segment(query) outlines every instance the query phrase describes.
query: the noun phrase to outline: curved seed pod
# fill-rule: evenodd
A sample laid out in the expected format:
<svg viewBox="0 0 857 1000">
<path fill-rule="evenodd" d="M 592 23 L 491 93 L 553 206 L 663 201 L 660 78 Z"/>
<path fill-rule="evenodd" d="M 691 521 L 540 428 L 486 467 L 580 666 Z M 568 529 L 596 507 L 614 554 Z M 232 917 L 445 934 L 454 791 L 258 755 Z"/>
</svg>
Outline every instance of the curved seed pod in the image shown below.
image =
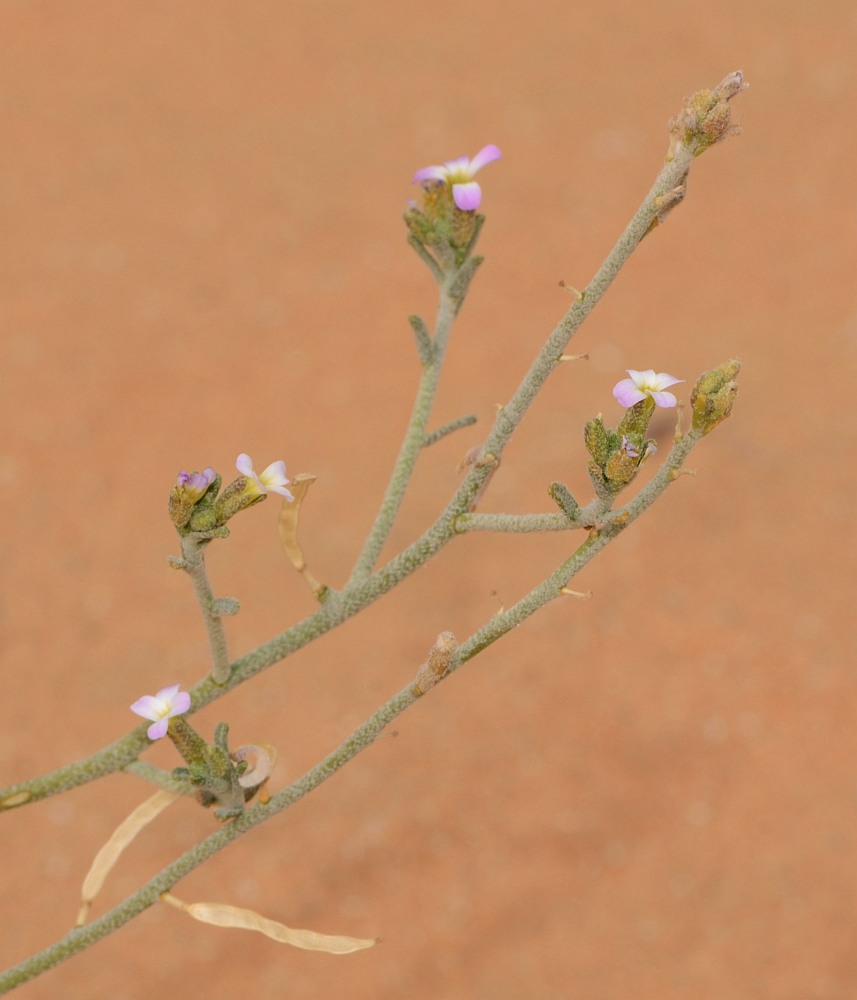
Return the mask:
<svg viewBox="0 0 857 1000">
<path fill-rule="evenodd" d="M 81 905 L 76 921 L 76 926 L 82 926 L 85 922 L 94 899 L 102 887 L 106 878 L 127 846 L 133 841 L 140 832 L 174 801 L 182 796 L 180 794 L 162 789 L 138 806 L 116 829 L 108 840 L 97 853 L 83 883 Z"/>
<path fill-rule="evenodd" d="M 163 893 L 161 900 L 185 911 L 191 917 L 201 922 L 223 927 L 245 929 L 259 932 L 275 941 L 306 950 L 320 951 L 332 954 L 346 954 L 371 947 L 378 943 L 379 938 L 362 939 L 338 935 L 327 935 L 308 930 L 291 928 L 262 916 L 254 911 L 219 903 L 202 902 L 187 904 L 168 893 Z"/>
<path fill-rule="evenodd" d="M 270 777 L 277 759 L 277 751 L 274 746 L 268 744 L 244 745 L 237 748 L 231 753 L 232 760 L 238 763 L 245 761 L 251 766 L 239 776 L 238 783 L 244 789 L 245 801 L 249 801 L 266 783 Z"/>
<path fill-rule="evenodd" d="M 292 503 L 283 503 L 278 522 L 278 531 L 283 547 L 296 570 L 301 574 L 308 585 L 319 599 L 326 591 L 327 587 L 319 582 L 310 572 L 301 546 L 298 540 L 298 528 L 302 504 L 309 488 L 317 477 L 308 473 L 300 473 L 290 483 L 294 499 Z"/>
</svg>

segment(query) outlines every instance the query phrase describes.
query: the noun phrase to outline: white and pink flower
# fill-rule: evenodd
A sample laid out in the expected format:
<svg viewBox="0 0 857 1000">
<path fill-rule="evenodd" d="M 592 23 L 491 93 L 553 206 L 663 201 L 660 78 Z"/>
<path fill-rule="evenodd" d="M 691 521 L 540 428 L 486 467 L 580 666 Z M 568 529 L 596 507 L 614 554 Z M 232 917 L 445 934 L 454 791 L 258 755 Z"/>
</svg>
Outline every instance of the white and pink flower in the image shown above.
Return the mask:
<svg viewBox="0 0 857 1000">
<path fill-rule="evenodd" d="M 180 691 L 180 685 L 176 684 L 162 689 L 154 696 L 148 695 L 143 696 L 130 706 L 133 713 L 153 721 L 152 725 L 148 727 L 147 734 L 151 740 L 156 740 L 166 736 L 169 718 L 186 713 L 190 707 L 191 701 L 189 692 Z"/>
<path fill-rule="evenodd" d="M 420 182 L 432 180 L 443 182 L 451 186 L 454 203 L 461 211 L 472 211 L 478 208 L 481 202 L 481 186 L 472 178 L 480 169 L 489 163 L 501 157 L 501 152 L 496 145 L 486 145 L 471 159 L 463 157 L 439 165 L 430 166 L 417 171 L 413 178 L 413 182 Z"/>
<path fill-rule="evenodd" d="M 254 470 L 252 461 L 249 455 L 242 453 L 237 458 L 236 464 L 237 470 L 248 480 L 244 492 L 252 495 L 272 492 L 280 494 L 289 501 L 295 500 L 292 493 L 286 488 L 290 481 L 286 474 L 286 464 L 282 461 L 278 461 L 271 464 L 262 472 L 258 475 Z"/>
<path fill-rule="evenodd" d="M 667 408 L 676 406 L 677 400 L 673 393 L 665 391 L 668 387 L 684 381 L 676 378 L 666 373 L 656 373 L 652 370 L 639 371 L 630 369 L 626 371 L 630 377 L 622 380 L 614 387 L 613 394 L 617 401 L 624 407 L 630 407 L 650 396 L 657 406 Z"/>
</svg>

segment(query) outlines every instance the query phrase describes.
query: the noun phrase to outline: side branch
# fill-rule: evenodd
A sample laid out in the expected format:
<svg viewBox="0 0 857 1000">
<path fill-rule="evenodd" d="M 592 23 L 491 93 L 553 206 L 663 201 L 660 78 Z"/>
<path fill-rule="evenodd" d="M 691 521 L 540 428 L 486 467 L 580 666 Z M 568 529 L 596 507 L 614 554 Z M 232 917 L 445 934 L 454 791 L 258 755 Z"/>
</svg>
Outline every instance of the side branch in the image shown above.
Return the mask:
<svg viewBox="0 0 857 1000">
<path fill-rule="evenodd" d="M 477 514 L 471 513 L 459 516 L 455 521 L 455 530 L 459 533 L 486 531 L 517 533 L 525 533 L 563 531 L 584 527 L 584 525 L 571 521 L 566 515 L 559 513 L 546 513 L 522 515 L 502 514 Z"/>
<path fill-rule="evenodd" d="M 192 582 L 206 628 L 212 659 L 212 677 L 216 683 L 223 684 L 229 677 L 230 663 L 222 620 L 222 616 L 236 614 L 238 610 L 238 602 L 233 599 L 215 599 L 209 580 L 205 565 L 205 550 L 210 539 L 193 533 L 182 536 L 182 560 L 171 560 L 171 565 L 186 571 Z"/>
</svg>

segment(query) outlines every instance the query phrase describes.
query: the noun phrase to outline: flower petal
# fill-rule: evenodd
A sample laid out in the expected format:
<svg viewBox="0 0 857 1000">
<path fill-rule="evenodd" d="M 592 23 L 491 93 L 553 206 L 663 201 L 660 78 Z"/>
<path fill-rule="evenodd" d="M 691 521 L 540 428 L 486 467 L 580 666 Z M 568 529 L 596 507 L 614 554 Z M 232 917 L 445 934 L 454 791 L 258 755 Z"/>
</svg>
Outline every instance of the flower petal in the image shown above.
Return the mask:
<svg viewBox="0 0 857 1000">
<path fill-rule="evenodd" d="M 657 406 L 665 408 L 668 408 L 676 406 L 677 402 L 676 396 L 672 393 L 664 391 L 660 392 L 650 392 L 651 397 Z"/>
<path fill-rule="evenodd" d="M 446 169 L 441 166 L 430 166 L 417 171 L 412 178 L 412 183 L 430 180 L 445 181 L 447 174 Z"/>
<path fill-rule="evenodd" d="M 654 378 L 652 382 L 652 388 L 659 390 L 667 388 L 670 386 L 683 382 L 685 380 L 676 378 L 666 373 L 658 373 Z"/>
<path fill-rule="evenodd" d="M 463 156 L 444 163 L 443 168 L 446 174 L 466 174 L 470 176 L 470 161 L 468 157 Z"/>
<path fill-rule="evenodd" d="M 157 692 L 157 693 L 154 697 L 168 703 L 172 702 L 173 698 L 179 690 L 180 684 L 175 684 L 164 688 Z"/>
<path fill-rule="evenodd" d="M 185 713 L 189 710 L 191 703 L 191 698 L 189 692 L 178 692 L 172 700 L 172 706 L 171 715 L 180 715 Z"/>
<path fill-rule="evenodd" d="M 484 166 L 500 158 L 502 154 L 499 148 L 496 145 L 490 144 L 484 147 L 474 156 L 470 162 L 470 173 L 474 174 Z"/>
<path fill-rule="evenodd" d="M 238 456 L 236 463 L 236 467 L 241 474 L 249 478 L 254 478 L 255 474 L 253 470 L 253 466 L 252 461 L 249 455 L 243 453 Z"/>
<path fill-rule="evenodd" d="M 160 717 L 159 706 L 158 700 L 152 696 L 146 695 L 134 702 L 130 707 L 134 713 L 144 718 L 155 720 Z"/>
<path fill-rule="evenodd" d="M 645 398 L 646 394 L 639 389 L 633 378 L 621 380 L 614 388 L 613 393 L 614 397 L 623 407 L 628 408 L 639 402 Z"/>
<path fill-rule="evenodd" d="M 288 483 L 289 481 L 286 474 L 286 466 L 284 461 L 280 460 L 270 464 L 259 476 L 260 481 L 266 486 L 281 485 Z"/>
<path fill-rule="evenodd" d="M 481 201 L 481 190 L 480 185 L 476 182 L 472 181 L 464 184 L 454 184 L 452 189 L 453 199 L 457 207 L 463 211 L 471 211 L 477 209 Z"/>
<path fill-rule="evenodd" d="M 162 718 L 155 722 L 148 728 L 147 733 L 149 739 L 154 740 L 160 739 L 166 735 L 168 727 L 168 718 Z"/>
</svg>

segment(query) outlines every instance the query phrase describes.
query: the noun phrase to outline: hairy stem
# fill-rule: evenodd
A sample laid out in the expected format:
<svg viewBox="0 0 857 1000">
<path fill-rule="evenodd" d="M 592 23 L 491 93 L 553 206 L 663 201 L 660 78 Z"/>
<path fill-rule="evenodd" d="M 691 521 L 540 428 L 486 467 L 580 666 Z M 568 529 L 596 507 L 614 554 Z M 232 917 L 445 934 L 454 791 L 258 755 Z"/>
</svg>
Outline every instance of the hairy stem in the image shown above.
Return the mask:
<svg viewBox="0 0 857 1000">
<path fill-rule="evenodd" d="M 571 521 L 566 515 L 559 513 L 543 513 L 522 515 L 508 514 L 475 514 L 471 513 L 462 515 L 456 519 L 456 532 L 461 533 L 483 531 L 519 533 L 562 531 L 580 528 L 584 525 Z"/>
<path fill-rule="evenodd" d="M 215 598 L 207 574 L 204 558 L 207 540 L 201 540 L 191 533 L 182 537 L 182 560 L 180 565 L 190 576 L 205 624 L 212 658 L 211 678 L 218 684 L 224 684 L 229 677 L 230 663 L 221 615 L 222 611 L 221 604 Z"/>
<path fill-rule="evenodd" d="M 445 277 L 440 289 L 440 296 L 430 360 L 425 363 L 409 424 L 386 491 L 374 523 L 354 567 L 349 583 L 365 578 L 369 575 L 392 528 L 414 468 L 426 441 L 426 427 L 438 385 L 448 342 L 457 307 L 450 295 L 450 286 L 458 272 L 452 272 Z"/>
</svg>

